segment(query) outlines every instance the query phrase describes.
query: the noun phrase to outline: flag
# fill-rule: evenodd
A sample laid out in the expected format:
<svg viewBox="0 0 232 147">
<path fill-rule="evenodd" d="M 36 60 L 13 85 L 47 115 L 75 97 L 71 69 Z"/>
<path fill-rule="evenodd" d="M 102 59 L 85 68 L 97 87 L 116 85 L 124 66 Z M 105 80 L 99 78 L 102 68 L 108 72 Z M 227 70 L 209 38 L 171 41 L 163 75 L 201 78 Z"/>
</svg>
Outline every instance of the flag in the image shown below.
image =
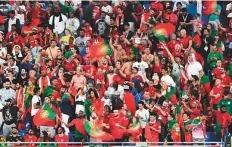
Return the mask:
<svg viewBox="0 0 232 147">
<path fill-rule="evenodd" d="M 134 58 L 135 56 L 140 54 L 139 49 L 133 46 L 130 47 L 131 51 L 131 58 Z"/>
<path fill-rule="evenodd" d="M 202 121 L 203 117 L 197 117 L 193 120 L 192 121 L 190 124 L 186 125 L 186 129 L 189 130 L 191 130 L 198 125 L 202 123 Z"/>
<path fill-rule="evenodd" d="M 49 105 L 49 104 L 46 103 L 36 114 L 33 119 L 34 124 L 37 126 L 39 126 L 45 124 L 50 121 L 56 117 L 56 113 L 54 111 Z"/>
<path fill-rule="evenodd" d="M 86 98 L 88 99 L 85 99 L 85 115 L 88 117 L 90 117 L 92 113 L 92 101 L 91 103 L 90 99 Z"/>
<path fill-rule="evenodd" d="M 208 77 L 209 76 L 203 75 L 201 78 L 201 84 L 203 84 L 205 92 L 208 94 L 210 93 L 211 89 L 210 81 Z"/>
<path fill-rule="evenodd" d="M 151 132 L 149 124 L 146 124 L 145 128 L 145 132 L 144 136 L 147 140 L 148 142 L 152 142 L 153 139 L 152 138 Z"/>
<path fill-rule="evenodd" d="M 171 33 L 174 33 L 176 29 L 175 25 L 174 25 L 170 23 L 161 23 L 157 25 L 151 30 L 154 35 L 161 41 L 165 41 L 165 39 L 169 37 Z"/>
<path fill-rule="evenodd" d="M 131 128 L 127 129 L 127 133 L 129 133 L 130 134 L 133 141 L 139 142 L 141 140 L 139 138 L 142 132 L 142 128 L 140 122 L 138 121 L 136 121 Z"/>
<path fill-rule="evenodd" d="M 100 129 L 100 126 L 96 123 L 88 121 L 86 121 L 84 126 L 86 131 L 90 136 L 91 137 L 99 141 L 113 141 L 114 139 L 112 135 Z"/>
<path fill-rule="evenodd" d="M 203 4 L 203 8 L 202 6 L 203 10 L 202 10 L 204 15 L 209 15 L 215 12 L 216 10 L 217 5 L 217 1 L 204 1 Z"/>
<path fill-rule="evenodd" d="M 61 97 L 59 91 L 55 89 L 55 88 L 51 86 L 47 86 L 45 90 L 44 89 L 43 98 L 44 98 L 50 95 L 52 95 L 54 97 L 55 101 L 60 100 Z"/>
<path fill-rule="evenodd" d="M 168 123 L 168 128 L 170 131 L 172 138 L 173 142 L 181 142 L 180 130 L 180 126 L 179 125 L 176 121 L 177 120 L 171 120 L 173 121 L 168 121 L 167 125 Z"/>
<path fill-rule="evenodd" d="M 94 100 L 92 104 L 92 110 L 96 113 L 98 117 L 101 116 L 103 116 L 104 107 L 104 103 L 99 97 L 98 99 Z"/>
<path fill-rule="evenodd" d="M 177 104 L 176 93 L 176 91 L 174 87 L 170 87 L 170 90 L 168 90 L 165 96 L 165 98 L 173 104 L 175 104 L 173 105 Z"/>
<path fill-rule="evenodd" d="M 201 38 L 199 34 L 197 33 L 195 33 L 192 40 L 193 41 L 193 45 L 195 48 L 199 48 L 201 45 Z"/>
<path fill-rule="evenodd" d="M 74 133 L 75 137 L 76 138 L 81 139 L 85 137 L 87 133 L 84 126 L 86 120 L 84 119 L 78 119 L 77 125 L 75 125 Z"/>
<path fill-rule="evenodd" d="M 90 57 L 93 58 L 100 58 L 108 55 L 112 55 L 113 52 L 109 45 L 109 41 L 105 40 L 102 42 L 91 46 L 89 50 L 90 54 Z"/>
</svg>

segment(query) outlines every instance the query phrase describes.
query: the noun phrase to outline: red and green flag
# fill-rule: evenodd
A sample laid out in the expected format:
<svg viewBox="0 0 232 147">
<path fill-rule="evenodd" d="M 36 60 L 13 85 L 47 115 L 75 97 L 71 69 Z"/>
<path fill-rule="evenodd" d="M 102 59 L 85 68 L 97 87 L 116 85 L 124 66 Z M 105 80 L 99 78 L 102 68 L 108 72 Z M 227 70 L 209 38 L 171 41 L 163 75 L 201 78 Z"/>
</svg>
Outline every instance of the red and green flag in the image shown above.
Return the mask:
<svg viewBox="0 0 232 147">
<path fill-rule="evenodd" d="M 213 0 L 215 1 L 204 1 L 203 3 L 203 7 L 202 8 L 204 9 L 202 10 L 204 15 L 209 15 L 215 12 L 216 12 L 217 2 L 218 1 Z"/>
<path fill-rule="evenodd" d="M 199 34 L 197 33 L 195 33 L 192 39 L 193 43 L 193 45 L 195 48 L 199 48 L 201 45 L 201 38 Z"/>
<path fill-rule="evenodd" d="M 114 139 L 112 135 L 102 130 L 101 130 L 100 126 L 96 123 L 90 121 L 86 121 L 84 126 L 86 131 L 90 136 L 91 137 L 97 140 L 98 141 L 113 141 Z"/>
<path fill-rule="evenodd" d="M 136 121 L 131 128 L 127 129 L 127 133 L 130 134 L 131 137 L 133 141 L 139 142 L 140 140 L 140 136 L 142 132 L 142 130 L 141 123 L 138 121 Z"/>
<path fill-rule="evenodd" d="M 176 104 L 177 104 L 176 92 L 175 87 L 170 87 L 170 88 L 169 92 L 168 90 L 165 96 L 166 99 L 171 102 L 171 104 L 175 105 Z"/>
<path fill-rule="evenodd" d="M 105 40 L 104 41 L 97 44 L 91 46 L 89 50 L 90 52 L 90 57 L 93 58 L 100 58 L 108 55 L 112 55 L 113 53 L 113 52 L 109 45 L 109 41 Z"/>
<path fill-rule="evenodd" d="M 85 99 L 85 115 L 88 117 L 90 117 L 92 113 L 92 101 L 91 103 L 90 99 L 86 98 L 88 99 Z"/>
<path fill-rule="evenodd" d="M 208 94 L 210 93 L 211 89 L 210 81 L 208 77 L 209 76 L 203 75 L 201 79 L 201 85 L 202 83 L 204 87 L 204 91 Z"/>
<path fill-rule="evenodd" d="M 59 91 L 55 89 L 55 88 L 51 86 L 47 86 L 43 94 L 43 98 L 44 98 L 48 96 L 52 95 L 57 102 L 58 99 L 59 101 L 61 97 Z"/>
<path fill-rule="evenodd" d="M 85 99 L 85 113 L 87 117 L 91 116 L 92 112 L 94 111 L 97 115 L 98 116 L 102 116 L 103 114 L 104 106 L 104 102 L 100 100 L 102 99 L 97 99 L 91 102 L 90 99 Z"/>
<path fill-rule="evenodd" d="M 165 41 L 167 37 L 168 38 L 171 34 L 172 32 L 173 34 L 176 30 L 176 26 L 171 23 L 161 23 L 157 25 L 151 30 L 154 35 L 161 41 Z"/>
<path fill-rule="evenodd" d="M 46 103 L 36 114 L 33 119 L 34 124 L 37 126 L 39 126 L 47 123 L 56 117 L 57 114 L 55 112 L 50 106 L 50 105 Z"/>
<path fill-rule="evenodd" d="M 132 59 L 137 55 L 141 54 L 140 53 L 139 49 L 133 46 L 130 47 L 131 54 L 132 55 L 130 55 Z"/>
<path fill-rule="evenodd" d="M 87 134 L 86 130 L 85 129 L 84 125 L 86 121 L 85 119 L 78 119 L 77 122 L 78 125 L 75 125 L 74 133 L 75 137 L 76 138 L 80 139 L 84 138 Z"/>
<path fill-rule="evenodd" d="M 180 142 L 181 140 L 180 131 L 180 127 L 178 123 L 177 124 L 176 120 L 171 120 L 173 121 L 168 121 L 167 125 L 168 123 L 168 128 L 170 131 L 173 141 L 174 142 Z"/>
</svg>

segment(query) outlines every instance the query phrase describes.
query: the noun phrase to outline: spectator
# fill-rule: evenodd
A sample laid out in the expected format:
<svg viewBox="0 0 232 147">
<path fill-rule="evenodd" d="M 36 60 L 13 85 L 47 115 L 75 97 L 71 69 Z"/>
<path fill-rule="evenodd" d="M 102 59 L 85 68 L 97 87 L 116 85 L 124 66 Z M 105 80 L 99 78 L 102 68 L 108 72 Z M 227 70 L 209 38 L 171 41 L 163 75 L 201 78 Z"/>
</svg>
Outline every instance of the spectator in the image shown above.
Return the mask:
<svg viewBox="0 0 232 147">
<path fill-rule="evenodd" d="M 9 80 L 6 80 L 4 83 L 4 88 L 3 88 L 0 90 L 1 102 L 4 107 L 6 104 L 6 100 L 10 99 L 13 100 L 14 100 L 15 92 L 15 90 L 11 88 L 11 84 Z"/>
<path fill-rule="evenodd" d="M 26 142 L 37 142 L 37 137 L 36 137 L 33 129 L 29 129 L 28 134 L 27 133 L 24 137 L 23 135 L 23 140 Z M 28 144 L 29 147 L 31 147 L 35 146 L 35 144 Z"/>
<path fill-rule="evenodd" d="M 10 98 L 4 101 L 8 102 L 7 103 L 3 108 L 2 114 L 4 122 L 3 129 L 3 135 L 7 137 L 10 135 L 13 130 L 13 128 L 15 128 L 14 132 L 16 132 L 16 136 L 18 132 L 16 126 L 18 122 L 18 116 L 19 108 L 13 105 L 12 100 Z M 16 140 L 15 142 L 17 142 Z"/>
<path fill-rule="evenodd" d="M 18 134 L 18 129 L 16 127 L 12 127 L 12 131 L 10 135 L 8 136 L 7 141 L 10 142 L 20 142 L 15 144 L 17 145 L 21 145 L 19 144 L 23 141 L 23 137 Z"/>
<path fill-rule="evenodd" d="M 56 143 L 57 141 L 58 143 L 61 142 L 69 142 L 69 140 L 68 136 L 64 134 L 65 132 L 64 128 L 62 127 L 58 127 L 57 132 L 58 133 L 55 137 L 54 139 Z M 63 144 L 58 144 L 58 146 L 66 146 L 66 144 L 65 144 L 61 143 Z"/>
</svg>

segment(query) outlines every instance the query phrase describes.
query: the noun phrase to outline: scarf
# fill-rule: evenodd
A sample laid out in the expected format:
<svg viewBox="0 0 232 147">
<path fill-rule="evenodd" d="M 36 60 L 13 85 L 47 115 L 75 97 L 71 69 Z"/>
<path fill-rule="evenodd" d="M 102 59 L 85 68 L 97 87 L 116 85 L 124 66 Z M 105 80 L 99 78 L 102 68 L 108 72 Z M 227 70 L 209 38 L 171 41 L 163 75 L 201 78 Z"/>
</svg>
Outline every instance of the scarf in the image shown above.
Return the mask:
<svg viewBox="0 0 232 147">
<path fill-rule="evenodd" d="M 17 107 L 22 108 L 23 108 L 23 103 L 24 105 L 23 100 L 24 102 L 23 98 L 24 90 L 25 89 L 21 88 L 17 90 L 16 91 L 15 98 L 17 103 Z"/>
<path fill-rule="evenodd" d="M 55 26 L 55 17 L 57 16 L 53 15 L 52 27 L 54 30 Z M 61 12 L 59 15 L 59 22 L 60 22 L 64 21 L 62 19 Z"/>
<path fill-rule="evenodd" d="M 40 76 L 42 77 L 40 77 L 38 83 L 39 81 L 39 86 L 42 92 L 44 89 L 44 88 L 51 85 L 50 82 L 50 80 L 48 76 L 44 77 Z M 46 78 L 46 81 L 43 79 Z"/>
</svg>

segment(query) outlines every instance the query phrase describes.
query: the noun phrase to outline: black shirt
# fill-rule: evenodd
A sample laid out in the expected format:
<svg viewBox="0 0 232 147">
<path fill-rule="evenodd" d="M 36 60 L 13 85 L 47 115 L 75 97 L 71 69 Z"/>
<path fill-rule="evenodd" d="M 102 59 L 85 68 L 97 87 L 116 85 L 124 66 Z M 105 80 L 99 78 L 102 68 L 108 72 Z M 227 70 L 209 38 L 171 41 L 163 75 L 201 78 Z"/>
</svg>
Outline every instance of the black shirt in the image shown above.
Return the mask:
<svg viewBox="0 0 232 147">
<path fill-rule="evenodd" d="M 10 137 L 7 138 L 7 141 L 12 142 L 20 142 L 18 141 L 22 142 L 23 140 L 21 136 L 19 135 L 13 136 L 12 134 L 8 136 Z"/>
<path fill-rule="evenodd" d="M 3 118 L 5 122 L 5 124 L 10 125 L 14 123 L 16 124 L 18 119 L 18 114 L 17 116 L 19 109 L 17 106 L 13 106 L 13 105 L 11 106 L 4 106 L 2 113 L 3 114 Z"/>
</svg>

